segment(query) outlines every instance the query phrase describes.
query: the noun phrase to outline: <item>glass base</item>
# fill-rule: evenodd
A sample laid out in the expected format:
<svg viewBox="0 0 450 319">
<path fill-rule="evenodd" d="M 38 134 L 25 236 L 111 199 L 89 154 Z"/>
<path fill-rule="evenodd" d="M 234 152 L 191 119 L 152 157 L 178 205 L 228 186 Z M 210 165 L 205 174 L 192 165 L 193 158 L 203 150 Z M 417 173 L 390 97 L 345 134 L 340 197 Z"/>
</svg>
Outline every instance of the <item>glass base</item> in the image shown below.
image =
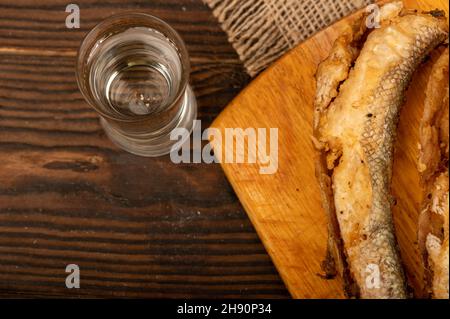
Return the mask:
<svg viewBox="0 0 450 319">
<path fill-rule="evenodd" d="M 105 120 L 101 118 L 101 124 L 106 134 L 114 144 L 126 151 L 136 155 L 147 157 L 157 157 L 169 154 L 172 151 L 175 144 L 180 146 L 184 144 L 190 135 L 183 136 L 183 141 L 170 139 L 170 134 L 174 128 L 184 128 L 191 133 L 193 129 L 194 121 L 197 117 L 197 102 L 194 93 L 189 85 L 186 90 L 184 100 L 181 109 L 180 119 L 176 125 L 168 129 L 166 134 L 155 137 L 143 139 L 138 137 L 134 137 L 126 136 L 122 133 L 114 128 Z"/>
</svg>

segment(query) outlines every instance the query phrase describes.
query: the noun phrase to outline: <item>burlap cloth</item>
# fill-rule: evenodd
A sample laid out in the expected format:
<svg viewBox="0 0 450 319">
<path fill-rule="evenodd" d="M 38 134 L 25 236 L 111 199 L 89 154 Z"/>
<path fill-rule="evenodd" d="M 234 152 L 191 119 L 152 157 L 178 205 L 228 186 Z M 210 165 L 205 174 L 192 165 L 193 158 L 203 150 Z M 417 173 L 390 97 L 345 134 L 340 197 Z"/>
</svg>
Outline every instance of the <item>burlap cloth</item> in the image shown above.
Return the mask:
<svg viewBox="0 0 450 319">
<path fill-rule="evenodd" d="M 230 41 L 239 55 L 250 75 L 254 76 L 264 69 L 286 52 L 318 31 L 358 9 L 373 2 L 372 0 L 203 0 L 211 9 L 225 31 L 228 35 Z"/>
</svg>

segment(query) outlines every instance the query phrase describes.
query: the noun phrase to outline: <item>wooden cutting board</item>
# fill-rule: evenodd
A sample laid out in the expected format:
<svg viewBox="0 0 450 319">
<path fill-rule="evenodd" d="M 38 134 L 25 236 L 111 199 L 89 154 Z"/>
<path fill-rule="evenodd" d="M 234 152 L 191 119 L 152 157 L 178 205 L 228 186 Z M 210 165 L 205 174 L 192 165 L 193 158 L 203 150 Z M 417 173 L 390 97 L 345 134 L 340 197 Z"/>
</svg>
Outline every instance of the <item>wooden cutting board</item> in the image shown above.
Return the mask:
<svg viewBox="0 0 450 319">
<path fill-rule="evenodd" d="M 322 277 L 320 265 L 326 251 L 327 233 L 326 218 L 321 206 L 319 191 L 314 174 L 313 151 L 311 140 L 313 111 L 312 107 L 315 88 L 314 74 L 317 66 L 328 54 L 333 42 L 343 29 L 355 16 L 351 16 L 321 32 L 291 51 L 251 83 L 220 115 L 211 126 L 221 130 L 224 136 L 224 128 L 278 128 L 279 142 L 278 173 L 271 175 L 260 175 L 258 164 L 222 164 L 223 168 L 287 287 L 294 298 L 344 298 L 340 279 L 327 280 Z M 421 194 L 416 166 L 419 121 L 422 111 L 424 93 L 431 64 L 436 56 L 432 57 L 417 73 L 409 90 L 407 103 L 402 111 L 397 144 L 393 182 L 393 193 L 398 202 L 393 209 L 402 256 L 410 284 L 417 293 L 420 289 L 422 274 L 416 239 L 416 233 Z M 440 7 L 448 13 L 448 2 L 444 0 L 405 0 L 405 6 L 426 11 Z M 217 149 L 218 141 L 212 141 L 213 146 Z M 232 147 L 225 152 L 234 152 Z"/>
</svg>

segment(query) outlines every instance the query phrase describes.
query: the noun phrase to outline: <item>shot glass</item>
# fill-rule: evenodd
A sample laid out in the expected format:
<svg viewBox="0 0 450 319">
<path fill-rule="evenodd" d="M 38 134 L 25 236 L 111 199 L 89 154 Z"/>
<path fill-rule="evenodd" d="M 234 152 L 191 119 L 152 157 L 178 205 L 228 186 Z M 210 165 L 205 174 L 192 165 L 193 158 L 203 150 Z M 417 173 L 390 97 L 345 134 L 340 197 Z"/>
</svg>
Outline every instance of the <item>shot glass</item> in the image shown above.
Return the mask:
<svg viewBox="0 0 450 319">
<path fill-rule="evenodd" d="M 141 13 L 125 13 L 108 18 L 93 28 L 84 39 L 78 53 L 76 70 L 79 89 L 88 103 L 99 113 L 101 125 L 109 138 L 121 148 L 136 155 L 154 157 L 168 154 L 176 144 L 181 145 L 183 141 L 172 141 L 169 134 L 176 128 L 184 128 L 191 133 L 197 113 L 197 104 L 194 93 L 189 85 L 190 64 L 187 49 L 182 39 L 176 31 L 163 21 L 150 15 Z"/>
</svg>

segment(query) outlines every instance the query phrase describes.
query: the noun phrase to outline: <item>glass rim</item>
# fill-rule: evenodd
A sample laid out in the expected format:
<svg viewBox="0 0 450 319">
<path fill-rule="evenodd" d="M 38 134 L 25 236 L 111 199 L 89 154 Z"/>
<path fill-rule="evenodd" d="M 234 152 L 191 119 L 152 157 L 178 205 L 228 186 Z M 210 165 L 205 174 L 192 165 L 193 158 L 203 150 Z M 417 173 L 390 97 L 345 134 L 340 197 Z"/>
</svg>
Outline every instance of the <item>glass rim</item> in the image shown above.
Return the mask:
<svg viewBox="0 0 450 319">
<path fill-rule="evenodd" d="M 141 12 L 125 12 L 112 15 L 95 25 L 83 38 L 79 47 L 76 58 L 76 78 L 79 89 L 84 98 L 92 108 L 102 116 L 108 119 L 120 122 L 140 122 L 154 117 L 169 110 L 183 99 L 187 88 L 190 76 L 190 67 L 189 54 L 185 42 L 177 31 L 165 21 L 157 17 L 147 13 Z M 131 115 L 115 116 L 104 111 L 96 105 L 97 103 L 90 93 L 84 91 L 91 90 L 85 86 L 83 73 L 86 62 L 85 58 L 89 56 L 96 43 L 101 39 L 105 39 L 115 33 L 112 33 L 103 38 L 97 36 L 108 32 L 104 32 L 115 28 L 115 22 L 124 18 L 130 18 L 131 22 L 133 17 L 137 17 L 160 25 L 162 30 L 156 27 L 152 27 L 169 39 L 175 47 L 179 54 L 182 66 L 182 74 L 180 82 L 180 86 L 172 102 L 164 109 L 154 113 L 139 115 Z M 130 27 L 141 27 L 146 25 L 137 24 L 130 23 Z M 97 34 L 102 28 L 106 29 L 101 33 Z M 88 42 L 93 39 L 92 43 Z M 167 35 L 167 31 L 171 33 Z"/>
</svg>

